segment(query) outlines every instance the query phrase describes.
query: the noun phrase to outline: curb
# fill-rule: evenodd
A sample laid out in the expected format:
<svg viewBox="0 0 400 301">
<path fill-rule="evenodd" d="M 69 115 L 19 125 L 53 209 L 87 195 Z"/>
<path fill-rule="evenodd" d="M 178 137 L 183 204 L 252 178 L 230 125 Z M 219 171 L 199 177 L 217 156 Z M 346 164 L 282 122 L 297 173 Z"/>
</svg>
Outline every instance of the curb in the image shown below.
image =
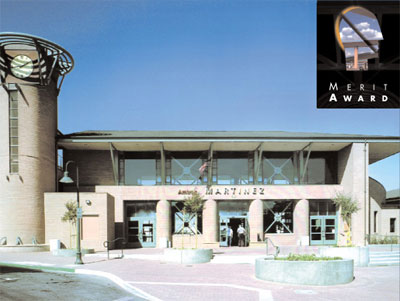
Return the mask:
<svg viewBox="0 0 400 301">
<path fill-rule="evenodd" d="M 34 270 L 60 272 L 65 272 L 74 273 L 76 269 L 72 268 L 60 267 L 56 266 L 36 265 L 23 264 L 4 262 L 0 262 L 0 268 L 3 267 L 10 267 L 22 269 Z"/>
<path fill-rule="evenodd" d="M 7 262 L 0 262 L 0 272 L 2 267 L 10 267 L 20 269 L 36 271 L 59 272 L 75 273 L 76 274 L 96 276 L 106 278 L 111 281 L 118 286 L 132 295 L 138 297 L 148 300 L 153 301 L 157 301 L 160 300 L 150 295 L 139 289 L 133 287 L 128 284 L 123 280 L 117 276 L 111 273 L 93 270 L 70 268 L 63 267 L 57 266 L 52 266 L 29 264 L 22 264 Z"/>
</svg>

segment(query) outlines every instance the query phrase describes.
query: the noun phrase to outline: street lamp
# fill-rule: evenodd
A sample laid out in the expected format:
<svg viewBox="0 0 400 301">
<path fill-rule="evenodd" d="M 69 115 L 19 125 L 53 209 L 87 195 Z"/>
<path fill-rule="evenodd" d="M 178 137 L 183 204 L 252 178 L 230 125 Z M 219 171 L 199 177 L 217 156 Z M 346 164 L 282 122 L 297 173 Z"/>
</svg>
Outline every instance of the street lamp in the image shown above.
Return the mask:
<svg viewBox="0 0 400 301">
<path fill-rule="evenodd" d="M 76 259 L 75 264 L 83 264 L 81 253 L 81 248 L 80 227 L 80 222 L 81 214 L 80 210 L 79 189 L 79 172 L 78 165 L 73 161 L 68 161 L 65 166 L 64 176 L 58 181 L 61 183 L 69 184 L 75 182 L 69 177 L 68 172 L 68 166 L 70 163 L 74 163 L 76 167 L 76 180 L 77 202 L 77 238 L 76 242 L 77 246 Z"/>
</svg>

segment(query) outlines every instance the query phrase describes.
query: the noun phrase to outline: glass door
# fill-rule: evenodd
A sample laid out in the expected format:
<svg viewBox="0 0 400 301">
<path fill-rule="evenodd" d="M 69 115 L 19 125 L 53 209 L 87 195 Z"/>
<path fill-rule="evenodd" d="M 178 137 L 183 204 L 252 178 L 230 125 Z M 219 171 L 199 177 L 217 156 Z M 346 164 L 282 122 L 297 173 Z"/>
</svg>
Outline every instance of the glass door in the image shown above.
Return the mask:
<svg viewBox="0 0 400 301">
<path fill-rule="evenodd" d="M 220 247 L 227 247 L 228 245 L 227 228 L 228 230 L 229 219 L 220 219 Z"/>
<path fill-rule="evenodd" d="M 310 216 L 310 245 L 337 245 L 337 216 Z"/>
<path fill-rule="evenodd" d="M 150 220 L 142 220 L 140 223 L 140 234 L 139 239 L 143 247 L 155 247 L 155 243 L 154 226 L 154 221 Z"/>
<path fill-rule="evenodd" d="M 310 217 L 310 245 L 323 245 L 323 233 L 322 229 L 323 217 Z"/>
<path fill-rule="evenodd" d="M 155 235 L 154 231 L 155 221 L 153 220 L 148 220 L 143 218 L 137 217 L 131 217 L 129 219 L 127 232 L 128 242 L 128 247 L 155 247 L 156 244 L 155 239 Z"/>
<path fill-rule="evenodd" d="M 324 219 L 324 233 L 325 235 L 324 240 L 324 244 L 335 245 L 337 244 L 337 220 L 336 216 L 330 217 L 326 216 Z"/>
</svg>

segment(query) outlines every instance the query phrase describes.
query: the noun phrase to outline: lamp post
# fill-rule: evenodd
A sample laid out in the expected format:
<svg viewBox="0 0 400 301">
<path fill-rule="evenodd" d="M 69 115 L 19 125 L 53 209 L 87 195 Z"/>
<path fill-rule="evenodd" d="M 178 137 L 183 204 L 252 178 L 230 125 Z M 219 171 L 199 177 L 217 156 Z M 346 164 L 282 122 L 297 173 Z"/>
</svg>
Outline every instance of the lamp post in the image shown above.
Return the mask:
<svg viewBox="0 0 400 301">
<path fill-rule="evenodd" d="M 70 163 L 74 163 L 76 167 L 76 180 L 77 202 L 77 223 L 76 221 L 77 227 L 77 238 L 76 243 L 77 247 L 76 258 L 75 264 L 83 264 L 81 253 L 81 248 L 80 227 L 80 219 L 81 217 L 79 213 L 80 211 L 79 189 L 79 170 L 78 166 L 75 161 L 68 161 L 65 166 L 64 176 L 58 181 L 61 183 L 69 184 L 75 182 L 69 177 L 68 172 L 68 166 Z"/>
</svg>

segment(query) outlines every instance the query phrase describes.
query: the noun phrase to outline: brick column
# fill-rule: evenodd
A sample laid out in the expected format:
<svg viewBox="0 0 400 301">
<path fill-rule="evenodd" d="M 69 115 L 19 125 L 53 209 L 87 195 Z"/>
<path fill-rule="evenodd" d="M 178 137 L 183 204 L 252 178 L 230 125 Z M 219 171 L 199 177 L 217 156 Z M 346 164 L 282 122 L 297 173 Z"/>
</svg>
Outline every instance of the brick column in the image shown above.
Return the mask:
<svg viewBox="0 0 400 301">
<path fill-rule="evenodd" d="M 298 244 L 305 245 L 309 245 L 309 201 L 304 199 L 297 201 L 294 210 L 293 218 L 294 218 L 293 222 L 294 222 L 293 228 Z"/>
<path fill-rule="evenodd" d="M 250 237 L 250 242 L 257 242 L 258 240 L 258 236 L 262 241 L 263 237 L 263 202 L 260 200 L 253 200 L 250 205 L 249 210 L 249 215 Z"/>
<path fill-rule="evenodd" d="M 203 212 L 203 242 L 206 243 L 213 243 L 218 242 L 219 235 L 218 230 L 219 229 L 218 224 L 219 226 L 218 206 L 217 202 L 214 200 L 207 200 L 204 205 Z"/>
<path fill-rule="evenodd" d="M 166 243 L 167 239 L 168 241 L 172 241 L 171 232 L 171 222 L 170 218 L 171 212 L 171 207 L 170 203 L 166 200 L 161 200 L 157 203 L 156 212 L 156 243 L 157 247 L 167 247 Z"/>
</svg>

